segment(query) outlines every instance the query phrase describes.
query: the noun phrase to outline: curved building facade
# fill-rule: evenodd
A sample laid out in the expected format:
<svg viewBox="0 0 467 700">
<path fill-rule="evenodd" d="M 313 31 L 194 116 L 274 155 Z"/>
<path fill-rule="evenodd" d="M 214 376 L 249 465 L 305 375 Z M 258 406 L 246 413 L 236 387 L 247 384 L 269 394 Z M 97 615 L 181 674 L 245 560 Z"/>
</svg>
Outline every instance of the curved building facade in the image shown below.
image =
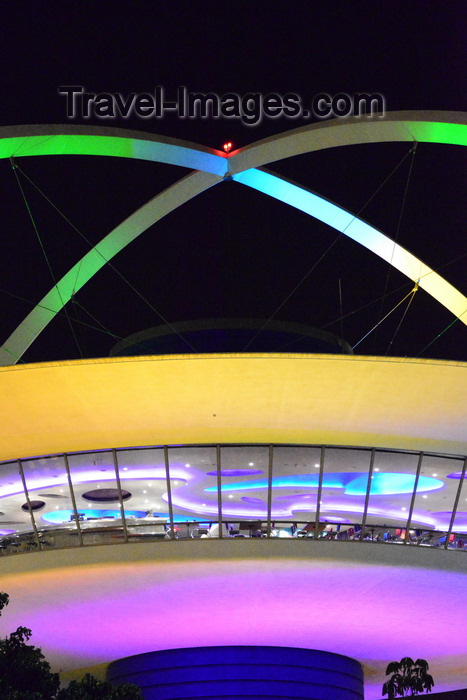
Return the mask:
<svg viewBox="0 0 467 700">
<path fill-rule="evenodd" d="M 429 659 L 438 690 L 465 685 L 460 669 L 467 655 L 464 637 L 452 634 L 463 608 L 465 584 L 466 500 L 465 363 L 326 355 L 221 354 L 113 358 L 4 367 L 0 371 L 0 386 L 9 403 L 2 422 L 1 467 L 2 584 L 13 596 L 7 614 L 10 626 L 26 624 L 33 629 L 35 641 L 57 668 L 72 671 L 147 652 L 220 645 L 286 646 L 316 649 L 349 656 L 364 664 L 366 700 L 378 700 L 387 662 L 406 654 Z"/>
<path fill-rule="evenodd" d="M 337 654 L 307 649 L 298 649 L 282 647 L 223 646 L 170 650 L 145 654 L 113 662 L 108 669 L 108 679 L 113 683 L 133 682 L 143 689 L 145 700 L 186 700 L 190 698 L 240 700 L 244 698 L 275 698 L 282 700 L 363 700 L 363 674 L 360 664 L 352 659 Z"/>
<path fill-rule="evenodd" d="M 156 355 L 177 354 L 189 352 L 196 346 L 198 353 L 236 353 L 243 352 L 247 349 L 251 352 L 268 352 L 354 354 L 348 342 L 332 333 L 302 324 L 264 319 L 204 319 L 154 327 L 132 335 L 116 344 L 110 352 L 110 356 Z"/>
</svg>

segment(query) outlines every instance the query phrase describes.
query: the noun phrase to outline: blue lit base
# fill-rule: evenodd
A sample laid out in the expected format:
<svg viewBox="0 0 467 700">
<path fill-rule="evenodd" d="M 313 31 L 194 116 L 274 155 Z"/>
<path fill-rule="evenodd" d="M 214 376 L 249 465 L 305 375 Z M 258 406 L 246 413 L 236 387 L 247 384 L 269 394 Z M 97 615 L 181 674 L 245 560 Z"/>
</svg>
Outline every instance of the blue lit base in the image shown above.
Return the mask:
<svg viewBox="0 0 467 700">
<path fill-rule="evenodd" d="M 157 651 L 129 657 L 110 663 L 106 679 L 115 684 L 130 682 L 141 687 L 144 700 L 186 700 L 194 698 L 198 700 L 241 700 L 259 698 L 274 700 L 363 700 L 363 673 L 360 664 L 353 659 L 338 654 L 300 648 L 265 646 L 214 646 Z"/>
</svg>

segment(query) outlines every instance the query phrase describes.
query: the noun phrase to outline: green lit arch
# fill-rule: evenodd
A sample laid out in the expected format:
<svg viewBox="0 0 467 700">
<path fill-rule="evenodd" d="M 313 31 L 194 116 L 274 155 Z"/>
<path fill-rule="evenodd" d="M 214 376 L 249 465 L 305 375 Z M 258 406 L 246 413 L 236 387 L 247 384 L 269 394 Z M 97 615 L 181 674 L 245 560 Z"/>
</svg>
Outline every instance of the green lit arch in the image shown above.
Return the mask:
<svg viewBox="0 0 467 700">
<path fill-rule="evenodd" d="M 93 127 L 48 126 L 8 127 L 0 129 L 0 158 L 51 155 L 96 155 L 133 158 L 167 163 L 195 169 L 195 171 L 149 201 L 119 225 L 78 262 L 37 305 L 10 336 L 0 350 L 0 365 L 14 364 L 51 320 L 80 288 L 107 262 L 130 242 L 165 215 L 193 197 L 228 177 L 302 210 L 344 233 L 374 252 L 422 287 L 467 325 L 467 298 L 426 265 L 383 234 L 340 207 L 305 189 L 287 182 L 278 176 L 256 169 L 261 165 L 293 155 L 338 146 L 389 141 L 418 141 L 467 145 L 467 115 L 460 113 L 394 113 L 373 121 L 357 118 L 338 120 L 307 126 L 257 143 L 233 153 L 229 159 L 221 152 L 176 140 L 128 130 Z"/>
<path fill-rule="evenodd" d="M 309 125 L 261 140 L 230 154 L 229 169 L 232 174 L 267 165 L 279 160 L 311 152 L 342 146 L 389 142 L 406 142 L 433 143 L 462 146 L 467 146 L 467 112 L 433 111 L 404 111 L 387 113 L 383 116 L 339 118 Z"/>
<path fill-rule="evenodd" d="M 29 126 L 0 127 L 0 159 L 33 156 L 72 155 L 104 156 L 134 159 L 165 163 L 222 176 L 225 174 L 227 157 L 225 153 L 189 142 L 132 130 L 105 127 L 58 125 L 33 125 Z"/>
</svg>

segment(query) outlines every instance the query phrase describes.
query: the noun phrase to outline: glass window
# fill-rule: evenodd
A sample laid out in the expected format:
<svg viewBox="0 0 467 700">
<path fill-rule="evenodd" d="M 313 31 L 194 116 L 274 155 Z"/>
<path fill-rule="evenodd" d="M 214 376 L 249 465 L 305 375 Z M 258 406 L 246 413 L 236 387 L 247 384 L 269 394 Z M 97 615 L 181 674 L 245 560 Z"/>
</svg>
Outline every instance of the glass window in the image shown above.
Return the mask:
<svg viewBox="0 0 467 700">
<path fill-rule="evenodd" d="M 167 498 L 167 485 L 164 452 L 162 447 L 120 450 L 116 452 L 120 481 L 122 490 L 131 494 L 131 498 L 124 502 L 128 541 L 145 541 L 149 539 L 162 539 L 167 536 L 169 517 Z"/>
<path fill-rule="evenodd" d="M 267 534 L 269 448 L 265 446 L 243 446 L 227 446 L 221 448 L 221 484 L 222 500 L 223 536 L 261 536 Z"/>
<path fill-rule="evenodd" d="M 1 463 L 0 468 L 0 548 L 2 552 L 7 554 L 15 552 L 21 549 L 20 535 L 23 536 L 30 532 L 32 527 L 29 512 L 22 508 L 26 501 L 23 485 L 20 475 L 17 461 Z"/>
<path fill-rule="evenodd" d="M 217 464 L 216 447 L 170 447 L 168 451 L 171 493 L 175 532 L 176 538 L 196 538 L 207 537 L 214 533 L 213 525 L 218 522 Z"/>
<path fill-rule="evenodd" d="M 451 518 L 459 481 L 455 474 L 462 469 L 462 461 L 449 458 L 423 455 L 423 457 L 410 527 L 410 539 L 415 542 L 432 544 L 448 530 Z"/>
<path fill-rule="evenodd" d="M 452 531 L 454 535 L 450 537 L 450 546 L 454 546 L 459 549 L 467 548 L 467 469 L 462 484 L 459 499 L 457 507 Z M 446 478 L 457 488 L 459 485 L 464 463 L 464 460 L 450 460 L 450 464 L 452 469 Z"/>
<path fill-rule="evenodd" d="M 41 548 L 46 549 L 50 547 L 70 547 L 79 545 L 75 520 L 71 517 L 74 513 L 67 474 L 64 455 L 60 455 L 22 461 L 23 471 L 34 517 Z M 35 534 L 32 530 L 24 541 L 23 548 L 34 550 L 37 546 Z M 28 514 L 26 501 L 23 508 Z M 33 527 L 29 519 L 30 528 Z"/>
<path fill-rule="evenodd" d="M 287 537 L 298 536 L 309 537 L 313 536 L 316 516 L 316 508 L 319 480 L 321 447 L 302 447 L 280 446 L 274 448 L 273 457 L 272 504 L 272 519 L 274 523 L 274 535 L 281 537 Z"/>
<path fill-rule="evenodd" d="M 366 539 L 441 546 L 445 544 L 464 463 L 462 458 L 436 455 L 423 455 L 416 493 L 413 493 L 419 460 L 419 453 L 375 450 L 371 476 L 372 449 L 310 446 L 275 446 L 272 451 L 272 488 L 269 495 L 270 449 L 268 445 L 226 445 L 222 446 L 177 446 L 108 450 L 26 459 L 21 462 L 41 549 L 78 546 L 81 538 L 84 545 L 163 539 L 173 535 L 170 525 L 172 515 L 175 538 L 205 538 L 258 536 L 289 537 L 319 537 L 342 539 Z M 37 543 L 17 460 L 0 464 L 0 548 L 3 553 L 36 551 Z M 463 483 L 448 545 L 467 550 L 467 486 Z M 123 520 L 114 457 L 117 463 L 123 504 Z M 320 499 L 318 504 L 321 455 L 324 455 Z M 70 493 L 66 467 L 67 459 L 74 491 Z M 364 517 L 368 483 L 370 487 L 365 522 Z M 218 493 L 218 458 L 221 493 Z M 268 531 L 269 501 L 271 526 Z M 408 522 L 413 497 L 413 513 Z M 166 454 L 169 478 L 167 483 Z"/>
<path fill-rule="evenodd" d="M 113 454 L 111 450 L 74 454 L 68 456 L 71 477 L 76 503 L 80 528 L 84 545 L 107 544 L 123 542 L 124 538 L 120 505 L 114 463 Z M 124 490 L 123 495 L 125 504 L 132 499 L 132 492 Z M 72 512 L 69 519 L 73 520 L 75 516 Z"/>
<path fill-rule="evenodd" d="M 360 536 L 368 484 L 369 471 L 371 459 L 371 450 L 362 450 L 346 448 L 330 448 L 326 447 L 325 454 L 323 480 L 320 508 L 320 523 L 326 523 L 322 536 L 329 538 L 354 539 Z M 371 516 L 366 519 L 370 526 L 363 534 L 364 538 L 370 539 L 374 535 Z"/>
<path fill-rule="evenodd" d="M 367 518 L 367 527 L 374 526 L 374 535 L 378 539 L 394 541 L 404 541 L 405 533 L 415 481 L 419 457 L 417 453 L 407 453 L 384 451 L 376 451 L 372 476 Z M 433 480 L 430 487 L 437 486 Z M 427 481 L 422 487 L 427 489 Z"/>
</svg>

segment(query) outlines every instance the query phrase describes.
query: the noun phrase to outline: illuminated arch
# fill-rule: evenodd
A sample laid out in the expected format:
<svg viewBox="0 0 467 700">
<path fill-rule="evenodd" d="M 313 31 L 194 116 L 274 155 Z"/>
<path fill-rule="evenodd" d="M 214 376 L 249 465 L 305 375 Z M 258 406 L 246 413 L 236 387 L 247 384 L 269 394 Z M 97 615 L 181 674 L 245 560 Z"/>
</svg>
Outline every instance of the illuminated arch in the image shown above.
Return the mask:
<svg viewBox="0 0 467 700">
<path fill-rule="evenodd" d="M 414 255 L 375 228 L 344 209 L 304 188 L 300 187 L 264 170 L 250 169 L 232 177 L 233 179 L 290 205 L 318 219 L 367 248 L 391 265 L 422 288 L 467 325 L 467 298 L 458 290 Z"/>
<path fill-rule="evenodd" d="M 467 145 L 467 117 L 464 113 L 411 112 L 388 114 L 384 120 L 371 121 L 354 118 L 311 125 L 263 141 L 231 154 L 229 159 L 221 152 L 173 139 L 119 129 L 103 129 L 96 127 L 42 126 L 0 128 L 0 158 L 47 155 L 95 155 L 133 158 L 168 163 L 197 170 L 149 201 L 118 226 L 77 263 L 40 302 L 9 337 L 0 351 L 0 365 L 12 364 L 18 360 L 43 329 L 80 288 L 109 260 L 145 230 L 186 201 L 227 177 L 258 190 L 305 212 L 344 233 L 374 252 L 422 287 L 463 322 L 467 324 L 467 298 L 426 265 L 383 234 L 340 207 L 305 189 L 284 180 L 276 175 L 255 169 L 259 165 L 306 152 L 344 145 L 390 141 L 419 141 Z"/>
<path fill-rule="evenodd" d="M 248 169 L 260 167 L 293 156 L 340 146 L 359 145 L 370 143 L 395 142 L 423 142 L 467 146 L 467 114 L 463 112 L 425 111 L 405 111 L 384 114 L 385 116 L 340 118 L 309 125 L 262 140 L 230 154 L 229 169 L 232 174 L 238 173 Z"/>
<path fill-rule="evenodd" d="M 182 179 L 147 202 L 116 227 L 74 265 L 40 301 L 13 332 L 0 350 L 0 365 L 15 364 L 40 333 L 72 297 L 78 291 L 111 259 L 121 250 L 152 225 L 190 199 L 218 182 L 221 177 L 200 171 L 195 171 Z"/>
<path fill-rule="evenodd" d="M 222 176 L 226 173 L 226 154 L 222 152 L 185 141 L 124 129 L 62 125 L 32 125 L 32 126 L 0 127 L 0 158 L 11 158 L 31 156 L 58 155 L 82 155 L 119 157 L 157 162 L 180 166 Z"/>
</svg>

